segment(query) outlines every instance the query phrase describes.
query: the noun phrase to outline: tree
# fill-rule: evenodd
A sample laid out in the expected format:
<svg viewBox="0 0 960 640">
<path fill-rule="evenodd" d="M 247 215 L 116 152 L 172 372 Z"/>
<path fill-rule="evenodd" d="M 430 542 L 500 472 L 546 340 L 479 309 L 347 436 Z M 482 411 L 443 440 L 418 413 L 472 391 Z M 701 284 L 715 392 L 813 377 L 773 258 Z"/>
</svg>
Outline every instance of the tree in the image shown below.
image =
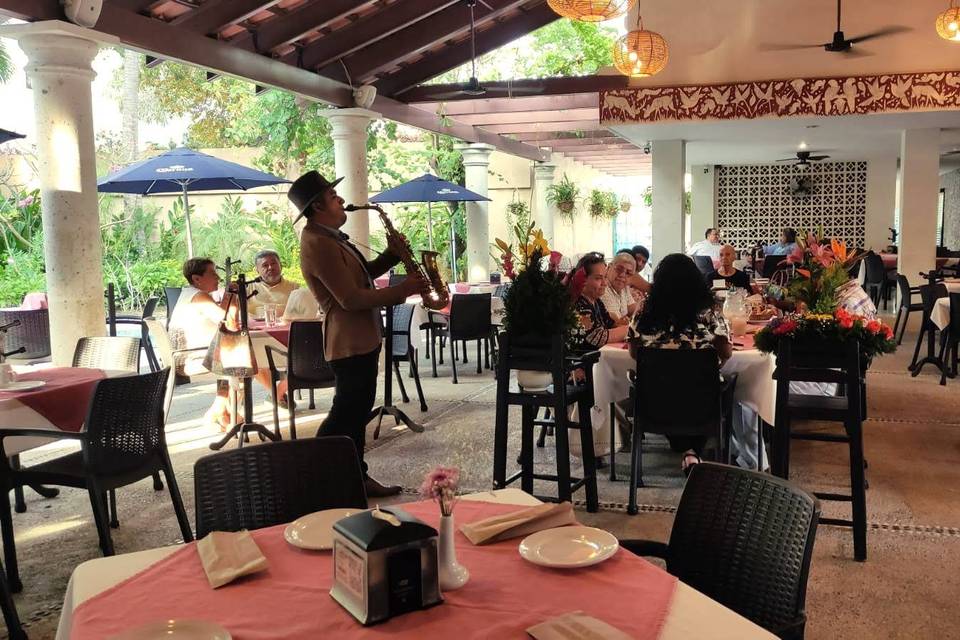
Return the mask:
<svg viewBox="0 0 960 640">
<path fill-rule="evenodd" d="M 12 61 L 6 48 L 4 43 L 0 40 L 0 83 L 4 83 L 8 81 L 12 78 L 14 70 Z M 0 16 L 0 25 L 6 24 L 10 18 L 4 16 Z"/>
</svg>

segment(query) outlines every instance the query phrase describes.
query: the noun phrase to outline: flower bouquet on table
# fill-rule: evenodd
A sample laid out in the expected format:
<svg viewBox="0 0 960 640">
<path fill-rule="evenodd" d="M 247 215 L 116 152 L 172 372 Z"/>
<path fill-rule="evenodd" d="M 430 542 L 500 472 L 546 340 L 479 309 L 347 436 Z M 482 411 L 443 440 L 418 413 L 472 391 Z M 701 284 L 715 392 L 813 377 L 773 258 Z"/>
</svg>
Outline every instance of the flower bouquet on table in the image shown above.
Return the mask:
<svg viewBox="0 0 960 640">
<path fill-rule="evenodd" d="M 450 591 L 462 587 L 469 579 L 469 571 L 457 561 L 455 546 L 456 531 L 454 525 L 453 510 L 458 500 L 457 494 L 459 487 L 460 470 L 458 468 L 438 466 L 426 475 L 420 489 L 421 497 L 435 501 L 439 504 L 441 513 L 438 548 L 438 572 L 439 584 L 442 591 Z"/>
<path fill-rule="evenodd" d="M 762 352 L 775 353 L 782 339 L 789 339 L 802 348 L 811 347 L 817 349 L 839 345 L 849 340 L 858 340 L 862 360 L 868 365 L 875 356 L 893 352 L 897 348 L 892 328 L 877 319 L 869 319 L 840 308 L 831 313 L 816 313 L 792 314 L 773 319 L 768 325 L 755 334 L 755 346 Z"/>
<path fill-rule="evenodd" d="M 829 242 L 822 241 L 822 232 L 798 234 L 795 248 L 786 258 L 787 264 L 792 267 L 792 275 L 785 285 L 771 284 L 767 293 L 775 300 L 780 301 L 783 308 L 800 313 L 831 314 L 838 307 L 837 298 L 838 290 L 851 279 L 849 271 L 852 266 L 863 257 L 863 253 L 856 250 L 849 251 L 843 241 L 833 240 Z"/>
</svg>

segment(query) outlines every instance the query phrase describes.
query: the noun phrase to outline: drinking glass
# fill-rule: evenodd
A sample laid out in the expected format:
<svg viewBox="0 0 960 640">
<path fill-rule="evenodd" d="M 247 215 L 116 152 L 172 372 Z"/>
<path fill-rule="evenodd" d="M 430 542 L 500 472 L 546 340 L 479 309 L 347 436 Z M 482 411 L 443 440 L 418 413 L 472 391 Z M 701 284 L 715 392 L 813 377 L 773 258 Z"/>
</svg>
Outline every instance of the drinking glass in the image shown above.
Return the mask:
<svg viewBox="0 0 960 640">
<path fill-rule="evenodd" d="M 269 303 L 264 305 L 265 320 L 267 326 L 272 327 L 277 325 L 277 305 L 275 304 Z"/>
</svg>

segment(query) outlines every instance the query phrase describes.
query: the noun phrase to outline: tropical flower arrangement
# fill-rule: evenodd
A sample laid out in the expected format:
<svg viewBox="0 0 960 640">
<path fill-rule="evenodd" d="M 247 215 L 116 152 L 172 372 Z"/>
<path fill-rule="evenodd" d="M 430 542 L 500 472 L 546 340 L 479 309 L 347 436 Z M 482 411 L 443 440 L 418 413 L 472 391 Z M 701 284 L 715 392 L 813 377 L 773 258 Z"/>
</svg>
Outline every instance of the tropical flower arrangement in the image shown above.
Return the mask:
<svg viewBox="0 0 960 640">
<path fill-rule="evenodd" d="M 455 505 L 458 500 L 457 493 L 459 488 L 460 470 L 455 467 L 438 466 L 425 476 L 419 491 L 422 498 L 432 500 L 438 503 L 443 516 L 451 516 Z"/>
<path fill-rule="evenodd" d="M 755 346 L 762 352 L 775 352 L 781 339 L 790 339 L 801 346 L 816 345 L 821 348 L 825 345 L 836 345 L 852 339 L 858 340 L 862 357 L 868 362 L 878 355 L 894 352 L 896 345 L 893 329 L 878 319 L 869 320 L 863 316 L 853 314 L 841 308 L 831 313 L 817 313 L 793 314 L 773 319 L 769 324 L 755 334 Z"/>
<path fill-rule="evenodd" d="M 572 342 L 578 320 L 567 289 L 558 272 L 559 254 L 551 251 L 541 229 L 532 222 L 526 226 L 517 225 L 514 229 L 515 243 L 509 243 L 497 237 L 495 247 L 500 251 L 499 260 L 505 274 L 513 281 L 504 296 L 504 312 L 503 325 L 513 338 L 526 343 L 548 344 L 552 336 L 561 333 L 568 344 Z M 550 264 L 545 271 L 543 264 L 548 255 Z"/>
<path fill-rule="evenodd" d="M 794 266 L 794 276 L 786 286 L 783 297 L 792 302 L 799 313 L 832 314 L 837 307 L 836 293 L 839 288 L 850 280 L 849 268 L 863 256 L 855 250 L 849 252 L 844 242 L 833 240 L 828 244 L 821 241 L 822 233 L 801 234 L 797 238 L 795 249 L 786 258 L 787 263 Z"/>
</svg>

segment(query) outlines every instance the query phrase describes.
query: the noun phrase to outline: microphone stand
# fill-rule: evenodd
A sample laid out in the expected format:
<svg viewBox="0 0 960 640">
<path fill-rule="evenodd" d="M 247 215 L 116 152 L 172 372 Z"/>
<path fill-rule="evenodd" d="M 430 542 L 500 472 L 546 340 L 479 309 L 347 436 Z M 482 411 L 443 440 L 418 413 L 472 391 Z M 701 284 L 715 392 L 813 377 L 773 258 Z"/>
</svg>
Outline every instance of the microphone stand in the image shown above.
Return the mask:
<svg viewBox="0 0 960 640">
<path fill-rule="evenodd" d="M 374 441 L 379 437 L 383 416 L 392 416 L 397 426 L 402 422 L 409 430 L 418 433 L 424 432 L 424 427 L 410 418 L 403 410 L 393 405 L 392 392 L 393 377 L 394 373 L 393 356 L 393 306 L 387 306 L 385 310 L 385 335 L 384 346 L 385 350 L 384 361 L 385 378 L 384 383 L 384 404 L 373 409 L 366 424 L 377 417 L 377 426 L 374 432 Z"/>
<path fill-rule="evenodd" d="M 242 447 L 245 442 L 249 441 L 249 433 L 256 433 L 262 442 L 268 439 L 272 441 L 279 440 L 278 436 L 263 425 L 253 422 L 253 408 L 252 377 L 243 377 L 244 401 L 244 411 L 243 420 L 230 428 L 219 441 L 209 445 L 210 449 L 215 451 L 219 450 L 234 437 L 238 437 L 238 448 Z M 237 277 L 240 331 L 248 331 L 248 319 L 247 300 L 255 294 L 247 295 L 247 281 L 245 275 L 241 273 Z M 250 283 L 260 282 L 260 277 L 250 280 Z"/>
</svg>

